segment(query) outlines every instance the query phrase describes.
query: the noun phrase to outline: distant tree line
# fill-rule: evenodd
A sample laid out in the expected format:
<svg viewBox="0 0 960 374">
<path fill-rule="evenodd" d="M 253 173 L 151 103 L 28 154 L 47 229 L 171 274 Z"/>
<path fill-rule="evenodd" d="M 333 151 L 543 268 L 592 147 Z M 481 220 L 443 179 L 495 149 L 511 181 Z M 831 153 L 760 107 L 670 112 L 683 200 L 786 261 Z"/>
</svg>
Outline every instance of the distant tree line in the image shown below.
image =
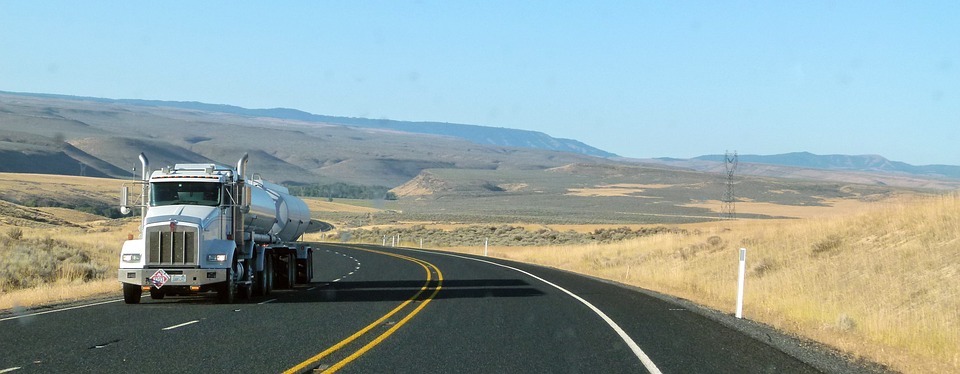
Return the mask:
<svg viewBox="0 0 960 374">
<path fill-rule="evenodd" d="M 386 200 L 396 200 L 397 196 L 394 193 L 389 191 L 390 187 L 380 186 L 370 186 L 354 185 L 338 182 L 337 183 L 287 186 L 291 193 L 297 196 L 308 197 L 316 197 L 332 199 L 334 198 L 361 199 L 375 200 L 379 199 Z"/>
</svg>

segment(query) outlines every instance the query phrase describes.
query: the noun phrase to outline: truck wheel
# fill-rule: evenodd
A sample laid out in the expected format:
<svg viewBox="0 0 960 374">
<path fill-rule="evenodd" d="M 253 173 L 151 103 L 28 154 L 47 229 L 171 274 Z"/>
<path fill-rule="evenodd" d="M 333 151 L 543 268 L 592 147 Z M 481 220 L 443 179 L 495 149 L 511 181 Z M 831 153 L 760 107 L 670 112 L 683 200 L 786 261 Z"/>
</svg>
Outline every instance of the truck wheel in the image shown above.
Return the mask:
<svg viewBox="0 0 960 374">
<path fill-rule="evenodd" d="M 137 304 L 140 302 L 142 295 L 142 290 L 140 286 L 126 283 L 124 283 L 123 286 L 124 302 L 127 304 Z"/>
<path fill-rule="evenodd" d="M 302 284 L 308 284 L 312 282 L 313 274 L 313 267 L 312 252 L 308 252 L 306 259 L 297 259 L 297 283 Z"/>
<path fill-rule="evenodd" d="M 304 283 L 311 283 L 313 279 L 314 275 L 313 251 L 309 251 L 311 252 L 308 252 L 307 260 L 307 281 Z"/>
<path fill-rule="evenodd" d="M 278 259 L 279 263 L 278 262 L 276 270 L 277 283 L 278 281 L 277 287 L 283 289 L 292 289 L 295 281 L 296 275 L 295 270 L 296 272 L 295 256 L 291 255 L 286 255 Z"/>
<path fill-rule="evenodd" d="M 242 284 L 237 286 L 238 290 L 238 295 L 239 299 L 244 300 L 248 300 L 252 297 L 253 293 L 253 283 L 249 284 Z"/>
<path fill-rule="evenodd" d="M 237 286 L 232 273 L 232 269 L 227 269 L 227 280 L 223 283 L 218 286 L 217 293 L 218 301 L 223 304 L 231 304 L 235 302 L 236 286 Z"/>
<path fill-rule="evenodd" d="M 255 272 L 253 266 L 243 266 L 243 272 L 242 283 L 237 285 L 237 295 L 239 299 L 244 300 L 249 300 L 252 296 L 254 288 L 254 282 L 256 281 L 253 275 Z M 249 264 L 249 262 L 244 261 L 244 264 Z"/>
<path fill-rule="evenodd" d="M 264 291 L 265 287 L 265 271 L 255 271 L 252 286 L 252 296 L 261 296 L 265 295 Z"/>
<path fill-rule="evenodd" d="M 272 256 L 268 255 L 264 257 L 265 264 L 263 274 L 264 286 L 263 295 L 266 296 L 270 295 L 274 287 L 274 273 Z"/>
<path fill-rule="evenodd" d="M 160 289 L 151 287 L 150 291 L 150 295 L 151 299 L 158 300 L 159 300 L 163 299 L 166 293 L 165 290 Z"/>
<path fill-rule="evenodd" d="M 307 283 L 306 278 L 307 280 L 307 269 L 306 260 L 298 259 L 296 261 L 296 282 L 300 284 Z"/>
<path fill-rule="evenodd" d="M 297 263 L 296 257 L 293 253 L 288 256 L 288 263 L 287 261 L 288 269 L 287 274 L 288 288 L 293 289 L 296 283 L 297 277 L 297 268 L 296 261 Z"/>
</svg>

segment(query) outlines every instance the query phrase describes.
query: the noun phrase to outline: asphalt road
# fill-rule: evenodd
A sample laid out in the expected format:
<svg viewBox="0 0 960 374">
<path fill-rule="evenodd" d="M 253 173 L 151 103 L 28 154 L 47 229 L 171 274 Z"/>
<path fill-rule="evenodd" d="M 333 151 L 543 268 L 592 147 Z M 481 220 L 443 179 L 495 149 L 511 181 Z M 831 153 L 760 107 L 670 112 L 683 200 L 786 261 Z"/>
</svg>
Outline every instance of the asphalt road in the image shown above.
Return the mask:
<svg viewBox="0 0 960 374">
<path fill-rule="evenodd" d="M 309 372 L 329 369 L 347 373 L 647 373 L 814 373 L 823 370 L 682 306 L 621 286 L 547 268 L 406 249 L 390 249 L 370 246 L 322 245 L 316 255 L 314 283 L 236 304 L 215 304 L 215 297 L 168 297 L 162 301 L 145 298 L 140 305 L 127 305 L 118 300 L 98 300 L 65 307 L 0 315 L 0 373 L 103 372 L 187 373 L 192 372 Z"/>
</svg>

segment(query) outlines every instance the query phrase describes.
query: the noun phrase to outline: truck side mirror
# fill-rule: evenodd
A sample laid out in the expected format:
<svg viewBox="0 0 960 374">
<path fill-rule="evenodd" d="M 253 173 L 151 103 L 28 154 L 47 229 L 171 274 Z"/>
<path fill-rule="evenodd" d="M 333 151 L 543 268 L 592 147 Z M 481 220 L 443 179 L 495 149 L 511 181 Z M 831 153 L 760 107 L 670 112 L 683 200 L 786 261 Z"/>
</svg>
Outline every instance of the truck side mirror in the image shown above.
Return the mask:
<svg viewBox="0 0 960 374">
<path fill-rule="evenodd" d="M 129 189 L 126 185 L 121 188 L 121 194 L 120 213 L 127 216 L 131 211 L 128 206 L 129 194 Z"/>
</svg>

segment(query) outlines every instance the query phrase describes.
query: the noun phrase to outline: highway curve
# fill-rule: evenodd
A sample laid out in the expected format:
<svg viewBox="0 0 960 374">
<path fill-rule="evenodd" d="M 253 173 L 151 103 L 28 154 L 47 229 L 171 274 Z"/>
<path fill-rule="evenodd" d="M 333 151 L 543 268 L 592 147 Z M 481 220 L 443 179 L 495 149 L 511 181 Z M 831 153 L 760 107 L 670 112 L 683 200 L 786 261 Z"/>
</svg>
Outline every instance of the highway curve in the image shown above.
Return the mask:
<svg viewBox="0 0 960 374">
<path fill-rule="evenodd" d="M 236 304 L 214 304 L 215 297 L 170 297 L 129 306 L 116 299 L 94 300 L 68 306 L 0 314 L 0 373 L 95 372 L 247 372 L 262 373 L 332 371 L 348 373 L 647 373 L 804 373 L 865 370 L 853 364 L 824 364 L 798 359 L 678 304 L 621 286 L 547 268 L 458 255 L 368 246 L 323 244 L 316 253 L 314 283 Z"/>
</svg>

